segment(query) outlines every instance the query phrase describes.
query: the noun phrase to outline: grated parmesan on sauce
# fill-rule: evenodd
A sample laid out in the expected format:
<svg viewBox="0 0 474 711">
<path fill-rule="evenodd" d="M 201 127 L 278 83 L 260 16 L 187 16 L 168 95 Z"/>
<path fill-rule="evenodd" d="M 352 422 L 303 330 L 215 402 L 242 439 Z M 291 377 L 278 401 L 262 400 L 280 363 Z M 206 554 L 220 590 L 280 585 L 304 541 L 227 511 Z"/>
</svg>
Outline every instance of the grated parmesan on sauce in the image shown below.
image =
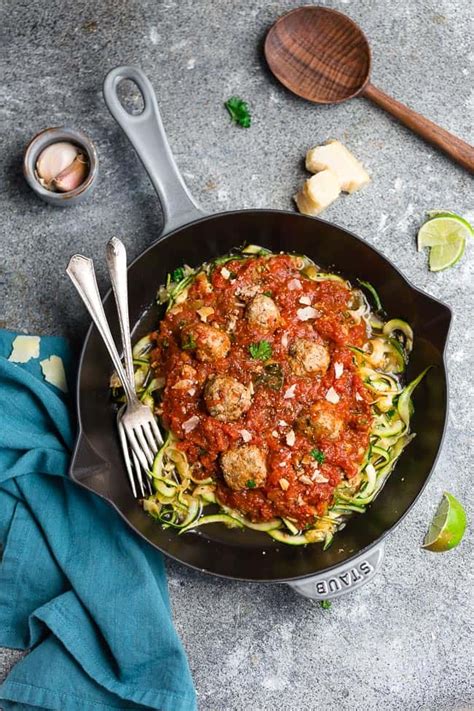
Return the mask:
<svg viewBox="0 0 474 711">
<path fill-rule="evenodd" d="M 341 377 L 344 371 L 344 367 L 342 363 L 338 362 L 334 363 L 335 378 L 338 379 Z"/>
<path fill-rule="evenodd" d="M 319 317 L 319 312 L 314 307 L 310 306 L 306 306 L 297 310 L 297 316 L 300 321 L 305 321 Z"/>
<path fill-rule="evenodd" d="M 198 426 L 199 422 L 199 417 L 195 415 L 183 422 L 182 427 L 184 431 L 186 434 L 192 431 Z"/>
<path fill-rule="evenodd" d="M 296 278 L 291 280 L 288 283 L 288 288 L 290 291 L 295 290 L 300 290 L 302 287 L 301 282 L 297 279 Z"/>
<path fill-rule="evenodd" d="M 295 394 L 296 384 L 292 384 L 285 392 L 283 398 L 286 399 L 291 399 L 295 397 Z"/>
<path fill-rule="evenodd" d="M 339 402 L 340 398 L 340 397 L 333 387 L 331 387 L 327 392 L 325 398 L 327 401 L 333 404 L 337 404 Z"/>
</svg>

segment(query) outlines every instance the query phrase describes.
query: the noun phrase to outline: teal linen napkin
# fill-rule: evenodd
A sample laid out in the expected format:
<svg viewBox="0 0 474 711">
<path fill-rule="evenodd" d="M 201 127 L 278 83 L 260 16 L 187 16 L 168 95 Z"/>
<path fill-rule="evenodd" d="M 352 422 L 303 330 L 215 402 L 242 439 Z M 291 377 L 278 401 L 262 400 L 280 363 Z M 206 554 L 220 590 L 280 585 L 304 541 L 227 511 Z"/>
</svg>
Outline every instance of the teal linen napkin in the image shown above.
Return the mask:
<svg viewBox="0 0 474 711">
<path fill-rule="evenodd" d="M 21 365 L 7 361 L 15 333 L 0 331 L 0 646 L 32 650 L 12 670 L 0 688 L 0 707 L 6 709 L 52 709 L 63 711 L 152 708 L 162 711 L 194 711 L 197 705 L 187 659 L 172 622 L 162 555 L 129 530 L 115 511 L 99 498 L 81 489 L 66 477 L 74 435 L 67 396 L 43 379 L 39 362 L 53 354 L 62 357 L 71 388 L 73 384 L 72 362 L 66 342 L 56 337 L 42 337 L 40 357 Z"/>
</svg>

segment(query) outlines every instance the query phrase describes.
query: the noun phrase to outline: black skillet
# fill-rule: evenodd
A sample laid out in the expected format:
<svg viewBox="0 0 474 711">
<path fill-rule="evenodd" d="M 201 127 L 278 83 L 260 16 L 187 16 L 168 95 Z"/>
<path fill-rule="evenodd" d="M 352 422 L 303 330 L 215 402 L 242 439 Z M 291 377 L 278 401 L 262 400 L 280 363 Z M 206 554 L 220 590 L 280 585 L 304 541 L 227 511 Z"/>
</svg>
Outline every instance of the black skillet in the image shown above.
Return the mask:
<svg viewBox="0 0 474 711">
<path fill-rule="evenodd" d="M 152 86 L 140 69 L 124 66 L 111 71 L 104 82 L 104 98 L 109 109 L 135 148 L 160 198 L 165 220 L 164 233 L 129 267 L 130 315 L 135 340 L 156 327 L 160 312 L 154 302 L 157 287 L 165 281 L 167 273 L 184 263 L 196 266 L 248 241 L 274 250 L 308 254 L 320 266 L 334 269 L 355 283 L 358 278 L 374 283 L 389 316 L 405 318 L 415 329 L 415 345 L 407 372 L 410 379 L 430 364 L 434 366 L 415 392 L 415 413 L 412 421 L 417 437 L 409 445 L 380 495 L 363 516 L 355 515 L 326 552 L 317 544 L 297 548 L 276 543 L 261 532 L 233 530 L 215 524 L 181 536 L 171 530 L 164 530 L 144 513 L 132 496 L 123 464 L 108 387 L 112 365 L 94 325 L 89 329 L 82 352 L 77 391 L 79 434 L 70 473 L 75 481 L 109 501 L 135 531 L 168 556 L 203 572 L 248 581 L 286 582 L 303 595 L 317 599 L 337 596 L 373 577 L 383 558 L 383 541 L 414 504 L 426 484 L 434 466 L 443 437 L 447 412 L 447 381 L 443 357 L 451 319 L 450 308 L 412 286 L 389 260 L 354 234 L 322 220 L 277 210 L 240 210 L 207 216 L 196 206 L 177 169 L 166 138 Z M 134 81 L 144 98 L 144 112 L 132 116 L 121 106 L 116 89 L 124 78 Z M 117 341 L 119 332 L 111 292 L 104 299 L 105 311 Z"/>
</svg>

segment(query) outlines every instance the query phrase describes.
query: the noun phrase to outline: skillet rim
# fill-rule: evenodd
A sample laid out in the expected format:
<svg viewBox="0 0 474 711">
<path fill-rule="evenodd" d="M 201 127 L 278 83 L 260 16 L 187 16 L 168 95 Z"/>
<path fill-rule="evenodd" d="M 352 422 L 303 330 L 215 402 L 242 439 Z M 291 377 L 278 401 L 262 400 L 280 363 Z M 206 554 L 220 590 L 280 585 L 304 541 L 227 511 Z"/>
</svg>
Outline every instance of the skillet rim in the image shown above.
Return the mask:
<svg viewBox="0 0 474 711">
<path fill-rule="evenodd" d="M 343 563 L 336 563 L 316 572 L 290 577 L 279 577 L 260 579 L 248 578 L 211 571 L 183 560 L 161 548 L 151 541 L 129 521 L 112 499 L 105 496 L 76 478 L 74 471 L 76 460 L 82 441 L 87 439 L 82 425 L 80 399 L 81 395 L 81 376 L 87 346 L 95 325 L 91 322 L 84 338 L 78 365 L 75 390 L 76 400 L 77 428 L 76 439 L 67 476 L 78 485 L 99 497 L 113 507 L 128 526 L 145 541 L 165 556 L 200 573 L 225 579 L 246 582 L 267 584 L 272 583 L 286 583 L 320 577 L 344 566 L 349 568 L 351 562 L 364 556 L 371 550 L 380 545 L 384 540 L 408 515 L 424 491 L 436 468 L 443 446 L 448 423 L 450 390 L 446 358 L 446 351 L 453 319 L 453 311 L 449 305 L 414 285 L 391 260 L 378 249 L 346 228 L 318 217 L 313 217 L 287 210 L 260 208 L 249 208 L 208 214 L 203 213 L 201 217 L 181 225 L 168 232 L 164 232 L 134 259 L 127 267 L 127 271 L 150 252 L 160 241 L 176 236 L 179 232 L 196 224 L 224 216 L 232 216 L 242 214 L 263 214 L 290 215 L 298 219 L 311 220 L 344 232 L 385 261 L 407 285 L 410 290 L 431 301 L 445 311 L 449 320 L 444 338 L 441 361 L 444 373 L 446 402 L 443 427 L 432 466 L 418 492 L 406 510 L 400 517 L 373 542 L 351 554 Z M 102 297 L 102 304 L 108 301 L 112 294 L 112 287 Z"/>
</svg>

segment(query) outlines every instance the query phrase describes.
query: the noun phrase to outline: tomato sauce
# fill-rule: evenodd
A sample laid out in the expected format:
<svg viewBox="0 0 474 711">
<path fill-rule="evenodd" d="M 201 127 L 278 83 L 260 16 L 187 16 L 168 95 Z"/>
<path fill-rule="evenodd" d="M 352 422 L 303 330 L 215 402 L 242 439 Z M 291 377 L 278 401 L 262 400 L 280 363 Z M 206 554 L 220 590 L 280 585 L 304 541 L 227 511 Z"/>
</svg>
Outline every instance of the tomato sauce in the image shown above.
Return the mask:
<svg viewBox="0 0 474 711">
<path fill-rule="evenodd" d="M 357 372 L 349 346 L 363 347 L 368 339 L 364 322 L 357 323 L 349 314 L 354 295 L 346 283 L 332 280 L 312 281 L 300 272 L 299 258 L 286 255 L 235 259 L 214 267 L 209 278 L 203 273 L 194 280 L 183 303 L 175 303 L 152 336 L 156 344 L 152 356 L 155 374 L 166 379 L 161 408 L 164 425 L 178 437 L 180 447 L 186 454 L 195 478 L 205 479 L 210 476 L 217 481 L 217 497 L 222 504 L 235 508 L 255 521 L 265 521 L 277 516 L 287 517 L 300 527 L 311 524 L 317 515 L 323 515 L 334 498 L 334 489 L 341 481 L 355 478 L 368 446 L 372 419 L 369 393 Z M 242 445 L 246 441 L 259 447 L 266 455 L 267 477 L 264 487 L 235 490 L 227 486 L 219 464 L 220 455 L 228 449 Z M 235 422 L 220 421 L 208 413 L 203 397 L 206 380 L 217 375 L 231 376 L 252 390 L 251 407 Z M 195 343 L 183 343 L 183 333 L 192 333 L 202 322 L 217 328 L 229 335 L 231 347 L 226 357 L 201 362 L 196 358 Z M 297 374 L 291 366 L 290 349 L 296 338 L 316 340 L 325 346 L 331 357 L 325 374 Z M 250 327 L 246 315 L 246 305 L 257 294 L 269 295 L 278 307 L 282 319 L 274 331 L 262 333 Z M 341 424 L 339 435 L 310 434 L 297 424 L 311 407 L 330 410 Z M 271 354 L 266 360 L 253 357 L 249 347 L 263 341 L 267 342 Z M 306 309 L 308 305 L 315 310 L 308 319 Z"/>
</svg>

